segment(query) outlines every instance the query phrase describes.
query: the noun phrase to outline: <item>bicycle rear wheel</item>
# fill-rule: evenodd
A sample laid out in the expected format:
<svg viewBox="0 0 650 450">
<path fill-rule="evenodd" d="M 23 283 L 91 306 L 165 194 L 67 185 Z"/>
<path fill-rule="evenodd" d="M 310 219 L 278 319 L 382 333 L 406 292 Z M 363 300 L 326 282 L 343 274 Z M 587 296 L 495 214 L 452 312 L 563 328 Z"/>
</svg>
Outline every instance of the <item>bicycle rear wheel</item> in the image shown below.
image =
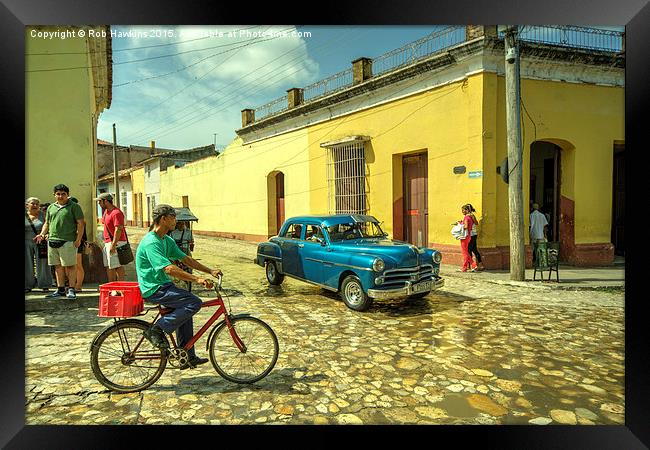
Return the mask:
<svg viewBox="0 0 650 450">
<path fill-rule="evenodd" d="M 236 344 L 227 323 L 222 323 L 213 335 L 209 344 L 210 359 L 216 371 L 223 377 L 232 382 L 243 384 L 253 383 L 265 377 L 273 368 L 277 360 L 279 352 L 279 346 L 277 338 L 271 327 L 261 320 L 253 317 L 245 316 L 231 319 L 232 330 L 244 344 L 245 348 L 242 352 Z"/>
<path fill-rule="evenodd" d="M 139 320 L 123 320 L 108 328 L 97 337 L 92 346 L 91 353 L 91 366 L 93 373 L 99 382 L 110 390 L 122 393 L 135 392 L 148 388 L 160 378 L 167 364 L 167 355 L 166 350 L 157 349 L 143 336 L 143 332 L 149 328 L 149 324 Z"/>
</svg>

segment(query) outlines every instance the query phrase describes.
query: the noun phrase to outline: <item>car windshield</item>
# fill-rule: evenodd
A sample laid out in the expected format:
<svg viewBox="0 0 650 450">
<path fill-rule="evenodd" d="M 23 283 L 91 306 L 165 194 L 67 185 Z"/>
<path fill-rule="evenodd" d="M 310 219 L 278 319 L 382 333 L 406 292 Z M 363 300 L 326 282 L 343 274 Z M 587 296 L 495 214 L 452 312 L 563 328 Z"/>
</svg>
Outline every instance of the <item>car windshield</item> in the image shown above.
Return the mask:
<svg viewBox="0 0 650 450">
<path fill-rule="evenodd" d="M 337 224 L 327 227 L 327 230 L 331 241 L 334 242 L 353 239 L 368 238 L 375 238 L 384 237 L 384 234 L 379 225 L 374 222 L 352 222 L 348 223 Z"/>
</svg>

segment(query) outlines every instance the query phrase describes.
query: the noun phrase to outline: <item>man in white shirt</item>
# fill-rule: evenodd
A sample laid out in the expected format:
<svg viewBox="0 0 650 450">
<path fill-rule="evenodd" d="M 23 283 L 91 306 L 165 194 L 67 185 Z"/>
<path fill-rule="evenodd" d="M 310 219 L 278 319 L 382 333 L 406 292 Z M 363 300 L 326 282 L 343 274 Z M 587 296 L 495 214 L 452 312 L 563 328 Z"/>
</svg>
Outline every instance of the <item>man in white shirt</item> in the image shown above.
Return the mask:
<svg viewBox="0 0 650 450">
<path fill-rule="evenodd" d="M 545 241 L 546 239 L 548 222 L 544 214 L 539 211 L 539 206 L 536 202 L 533 205 L 533 210 L 530 215 L 530 240 L 531 244 L 541 241 Z"/>
</svg>

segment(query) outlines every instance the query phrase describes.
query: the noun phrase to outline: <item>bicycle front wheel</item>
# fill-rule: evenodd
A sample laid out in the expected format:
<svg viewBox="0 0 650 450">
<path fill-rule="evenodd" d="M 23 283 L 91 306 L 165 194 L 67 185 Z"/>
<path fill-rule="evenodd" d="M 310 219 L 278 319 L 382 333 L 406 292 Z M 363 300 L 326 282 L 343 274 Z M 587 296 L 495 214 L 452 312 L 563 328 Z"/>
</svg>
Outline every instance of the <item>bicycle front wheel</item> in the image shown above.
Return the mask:
<svg viewBox="0 0 650 450">
<path fill-rule="evenodd" d="M 143 332 L 150 326 L 146 322 L 135 320 L 124 320 L 108 328 L 97 337 L 91 349 L 91 366 L 93 373 L 99 382 L 110 390 L 122 393 L 135 392 L 148 388 L 160 378 L 166 366 L 167 360 L 167 352 L 156 348 L 143 336 Z"/>
<path fill-rule="evenodd" d="M 277 360 L 279 352 L 279 346 L 277 338 L 271 327 L 261 320 L 253 317 L 233 317 L 230 328 L 226 322 L 222 323 L 213 335 L 209 345 L 210 357 L 211 362 L 217 372 L 226 379 L 232 382 L 243 384 L 253 383 L 265 377 L 273 368 Z M 243 349 L 239 348 L 236 343 L 237 337 L 243 344 Z"/>
</svg>

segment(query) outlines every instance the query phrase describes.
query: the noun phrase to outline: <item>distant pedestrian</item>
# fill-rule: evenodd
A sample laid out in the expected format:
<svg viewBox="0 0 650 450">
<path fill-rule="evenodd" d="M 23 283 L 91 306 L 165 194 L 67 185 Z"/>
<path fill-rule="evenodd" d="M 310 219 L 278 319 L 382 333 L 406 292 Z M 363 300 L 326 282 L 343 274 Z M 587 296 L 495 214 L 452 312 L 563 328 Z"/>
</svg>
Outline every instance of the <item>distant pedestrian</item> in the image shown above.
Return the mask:
<svg viewBox="0 0 650 450">
<path fill-rule="evenodd" d="M 472 229 L 470 235 L 471 238 L 468 249 L 471 257 L 475 257 L 476 261 L 476 270 L 480 271 L 484 270 L 481 256 L 478 250 L 477 244 L 478 228 L 479 222 L 475 215 L 475 210 L 473 206 L 469 203 L 465 205 L 468 207 L 473 223 Z"/>
<path fill-rule="evenodd" d="M 107 271 L 108 282 L 125 280 L 125 268 L 120 264 L 118 255 L 117 248 L 125 245 L 129 245 L 126 233 L 124 215 L 122 211 L 113 204 L 113 196 L 109 193 L 102 193 L 95 199 L 103 209 L 102 220 L 104 227 L 104 231 L 103 235 L 104 241 L 103 261 Z"/>
<path fill-rule="evenodd" d="M 531 243 L 541 242 L 546 241 L 547 238 L 548 222 L 545 215 L 539 211 L 539 205 L 536 203 L 532 204 L 533 210 L 530 215 L 530 239 Z"/>
<path fill-rule="evenodd" d="M 85 276 L 85 272 L 83 266 L 83 255 L 85 251 L 88 244 L 86 231 L 84 227 L 81 243 L 77 250 L 77 254 L 76 256 L 77 260 L 76 267 L 76 283 L 74 286 L 76 293 L 82 292 L 82 287 Z M 78 201 L 74 196 L 69 199 L 73 202 L 78 204 Z"/>
<path fill-rule="evenodd" d="M 466 205 L 462 205 L 461 211 L 464 216 L 462 220 L 463 227 L 466 231 L 465 234 L 466 238 L 460 239 L 461 245 L 461 249 L 463 257 L 463 264 L 462 269 L 459 270 L 462 272 L 466 272 L 471 269 L 473 272 L 476 268 L 476 264 L 472 260 L 471 256 L 469 252 L 469 246 L 471 239 L 471 233 L 473 226 L 473 221 L 469 207 Z"/>
<path fill-rule="evenodd" d="M 34 239 L 38 243 L 46 238 L 48 242 L 48 264 L 55 267 L 57 286 L 57 291 L 46 296 L 46 298 L 54 298 L 67 296 L 68 299 L 75 299 L 76 272 L 77 250 L 81 244 L 85 223 L 83 213 L 79 205 L 69 200 L 69 188 L 63 184 L 59 184 L 54 187 L 54 195 L 57 200 L 48 207 L 42 231 Z M 70 287 L 66 296 L 65 287 L 66 276 L 68 278 Z"/>
<path fill-rule="evenodd" d="M 44 222 L 44 214 L 40 209 L 40 200 L 35 197 L 29 197 L 25 203 L 26 208 L 25 217 L 25 293 L 29 292 L 37 286 L 45 292 L 49 291 L 49 288 L 52 284 L 52 274 L 47 259 L 47 242 L 45 241 L 37 245 L 34 239 L 42 230 Z"/>
<path fill-rule="evenodd" d="M 547 236 L 548 222 L 545 215 L 539 211 L 539 205 L 534 202 L 532 206 L 533 210 L 530 215 L 530 242 L 533 247 L 533 261 L 536 262 L 536 251 L 537 245 L 541 242 L 547 242 Z"/>
</svg>

